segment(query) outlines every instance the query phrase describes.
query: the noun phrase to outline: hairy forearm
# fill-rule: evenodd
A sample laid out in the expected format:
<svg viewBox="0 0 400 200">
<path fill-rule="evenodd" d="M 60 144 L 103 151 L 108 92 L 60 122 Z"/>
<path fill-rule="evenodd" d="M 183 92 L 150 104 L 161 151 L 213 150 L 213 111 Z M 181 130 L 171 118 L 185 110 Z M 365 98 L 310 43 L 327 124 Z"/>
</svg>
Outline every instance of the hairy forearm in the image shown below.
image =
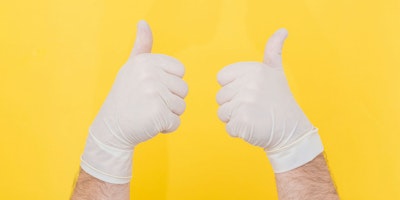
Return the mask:
<svg viewBox="0 0 400 200">
<path fill-rule="evenodd" d="M 329 200 L 334 200 L 339 199 L 337 192 L 332 180 L 324 157 L 322 153 L 315 158 L 315 159 L 304 165 L 300 167 L 287 172 L 275 174 L 276 182 L 277 183 L 278 195 L 280 200 L 304 200 L 308 199 Z"/>
<path fill-rule="evenodd" d="M 93 177 L 85 172 L 85 171 L 81 169 L 74 191 L 72 195 L 71 200 L 129 200 L 129 191 L 130 187 L 129 183 L 123 184 L 113 184 L 105 182 Z"/>
</svg>

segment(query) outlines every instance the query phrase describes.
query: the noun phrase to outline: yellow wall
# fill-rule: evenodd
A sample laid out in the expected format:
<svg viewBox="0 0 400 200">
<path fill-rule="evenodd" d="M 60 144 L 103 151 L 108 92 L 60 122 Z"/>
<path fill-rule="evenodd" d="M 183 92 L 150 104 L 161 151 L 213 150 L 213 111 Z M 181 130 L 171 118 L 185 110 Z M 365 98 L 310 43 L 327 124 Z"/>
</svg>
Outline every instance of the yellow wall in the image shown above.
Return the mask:
<svg viewBox="0 0 400 200">
<path fill-rule="evenodd" d="M 283 52 L 285 69 L 292 89 L 300 105 L 320 131 L 329 160 L 329 164 L 342 199 L 400 199 L 400 125 L 398 121 L 400 117 L 400 3 L 396 0 L 367 1 L 361 0 L 282 0 L 195 0 L 140 0 L 105 1 L 101 0 L 60 0 L 12 1 L 1 2 L 0 14 L 0 199 L 68 199 L 77 172 L 88 129 L 113 82 L 117 71 L 127 58 L 135 37 L 136 23 L 139 19 L 146 19 L 153 28 L 155 41 L 154 52 L 169 54 L 181 60 L 186 66 L 186 80 L 190 86 L 186 112 L 183 116 L 182 125 L 175 134 L 161 135 L 137 147 L 134 158 L 133 199 L 203 200 L 208 199 L 276 199 L 273 174 L 263 151 L 237 139 L 230 138 L 217 118 L 215 96 L 219 88 L 215 75 L 223 66 L 237 61 L 254 60 L 261 61 L 265 42 L 277 28 L 286 27 L 290 33 Z"/>
</svg>

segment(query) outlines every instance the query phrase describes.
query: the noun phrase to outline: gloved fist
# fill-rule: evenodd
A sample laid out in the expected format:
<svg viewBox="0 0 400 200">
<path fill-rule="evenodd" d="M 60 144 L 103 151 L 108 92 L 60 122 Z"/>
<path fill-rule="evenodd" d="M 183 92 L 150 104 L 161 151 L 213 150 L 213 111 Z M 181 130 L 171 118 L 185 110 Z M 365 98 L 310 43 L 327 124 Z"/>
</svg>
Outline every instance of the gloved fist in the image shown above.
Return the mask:
<svg viewBox="0 0 400 200">
<path fill-rule="evenodd" d="M 276 173 L 288 171 L 298 167 L 310 161 L 323 151 L 323 147 L 316 128 L 315 129 L 296 102 L 289 88 L 282 66 L 282 62 L 281 55 L 283 43 L 287 36 L 287 31 L 284 29 L 280 29 L 269 40 L 266 47 L 263 63 L 255 62 L 242 62 L 233 64 L 226 67 L 221 70 L 218 75 L 218 81 L 222 88 L 217 95 L 217 101 L 220 106 L 218 111 L 218 115 L 221 120 L 226 123 L 226 130 L 231 136 L 241 138 L 253 145 L 264 148 Z"/>
<path fill-rule="evenodd" d="M 128 61 L 120 70 L 114 84 L 101 109 L 90 128 L 86 146 L 82 159 L 81 167 L 87 172 L 93 176 L 110 183 L 125 183 L 130 181 L 131 177 L 131 169 L 133 148 L 138 144 L 152 138 L 161 132 L 167 133 L 176 130 L 180 124 L 180 120 L 179 116 L 184 112 L 186 106 L 184 100 L 188 90 L 187 84 L 182 79 L 184 72 L 184 66 L 177 60 L 169 56 L 158 54 L 151 54 L 152 42 L 152 34 L 150 29 L 146 22 L 142 21 L 138 25 L 137 37 L 134 48 Z"/>
</svg>

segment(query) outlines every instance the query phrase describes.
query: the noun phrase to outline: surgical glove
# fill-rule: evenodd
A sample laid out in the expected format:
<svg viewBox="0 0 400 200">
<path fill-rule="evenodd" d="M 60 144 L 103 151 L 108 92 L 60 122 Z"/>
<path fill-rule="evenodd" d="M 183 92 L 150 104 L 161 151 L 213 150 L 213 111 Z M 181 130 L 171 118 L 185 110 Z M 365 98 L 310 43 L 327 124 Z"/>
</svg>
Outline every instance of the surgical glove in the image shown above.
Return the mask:
<svg viewBox="0 0 400 200">
<path fill-rule="evenodd" d="M 129 182 L 131 178 L 132 168 L 132 156 L 134 147 L 140 143 L 150 139 L 157 135 L 159 132 L 168 133 L 177 129 L 180 124 L 180 120 L 179 116 L 184 112 L 186 106 L 184 100 L 188 90 L 187 84 L 182 79 L 184 72 L 184 67 L 181 62 L 169 56 L 158 54 L 151 54 L 152 42 L 152 34 L 150 28 L 146 22 L 142 21 L 138 23 L 138 28 L 136 41 L 130 57 L 124 66 L 120 69 L 113 86 L 94 121 L 90 127 L 85 149 L 81 159 L 81 166 L 84 171 L 97 178 L 106 182 L 117 184 L 121 184 Z"/>
<path fill-rule="evenodd" d="M 323 146 L 316 128 L 312 125 L 296 102 L 289 88 L 282 66 L 282 62 L 281 55 L 283 43 L 287 36 L 287 31 L 284 29 L 280 29 L 270 38 L 266 46 L 263 63 L 255 62 L 243 62 L 232 64 L 222 69 L 218 74 L 218 82 L 222 87 L 217 95 L 217 101 L 220 106 L 218 110 L 218 115 L 221 121 L 226 122 L 226 130 L 231 136 L 241 138 L 253 145 L 264 148 L 270 161 L 275 173 L 279 173 L 288 171 L 298 167 L 310 161 L 323 151 Z"/>
</svg>

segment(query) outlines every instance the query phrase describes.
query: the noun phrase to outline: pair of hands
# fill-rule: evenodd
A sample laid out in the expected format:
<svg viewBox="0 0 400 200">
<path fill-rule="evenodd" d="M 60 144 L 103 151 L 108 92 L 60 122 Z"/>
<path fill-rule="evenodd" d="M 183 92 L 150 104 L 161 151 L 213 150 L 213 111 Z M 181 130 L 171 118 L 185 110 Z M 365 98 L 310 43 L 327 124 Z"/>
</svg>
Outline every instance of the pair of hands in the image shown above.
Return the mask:
<svg viewBox="0 0 400 200">
<path fill-rule="evenodd" d="M 151 54 L 152 42 L 152 34 L 150 28 L 146 22 L 142 21 L 138 25 L 138 30 L 135 45 L 128 61 L 120 70 L 109 94 L 91 127 L 82 159 L 81 167 L 89 174 L 106 182 L 120 184 L 129 182 L 131 178 L 132 156 L 134 147 L 140 143 L 150 139 L 161 132 L 166 133 L 172 132 L 180 126 L 180 116 L 184 111 L 186 106 L 184 99 L 188 92 L 188 86 L 182 79 L 185 70 L 182 63 L 171 57 L 159 54 Z M 244 62 L 232 64 L 222 69 L 218 74 L 218 81 L 222 88 L 217 95 L 217 101 L 220 106 L 218 113 L 219 118 L 226 123 L 227 132 L 232 136 L 241 138 L 253 145 L 264 148 L 276 173 L 288 171 L 304 164 L 316 157 L 323 149 L 318 133 L 298 106 L 290 91 L 282 66 L 281 54 L 283 43 L 287 36 L 286 29 L 279 29 L 269 40 L 266 47 L 263 63 L 255 62 Z"/>
</svg>

